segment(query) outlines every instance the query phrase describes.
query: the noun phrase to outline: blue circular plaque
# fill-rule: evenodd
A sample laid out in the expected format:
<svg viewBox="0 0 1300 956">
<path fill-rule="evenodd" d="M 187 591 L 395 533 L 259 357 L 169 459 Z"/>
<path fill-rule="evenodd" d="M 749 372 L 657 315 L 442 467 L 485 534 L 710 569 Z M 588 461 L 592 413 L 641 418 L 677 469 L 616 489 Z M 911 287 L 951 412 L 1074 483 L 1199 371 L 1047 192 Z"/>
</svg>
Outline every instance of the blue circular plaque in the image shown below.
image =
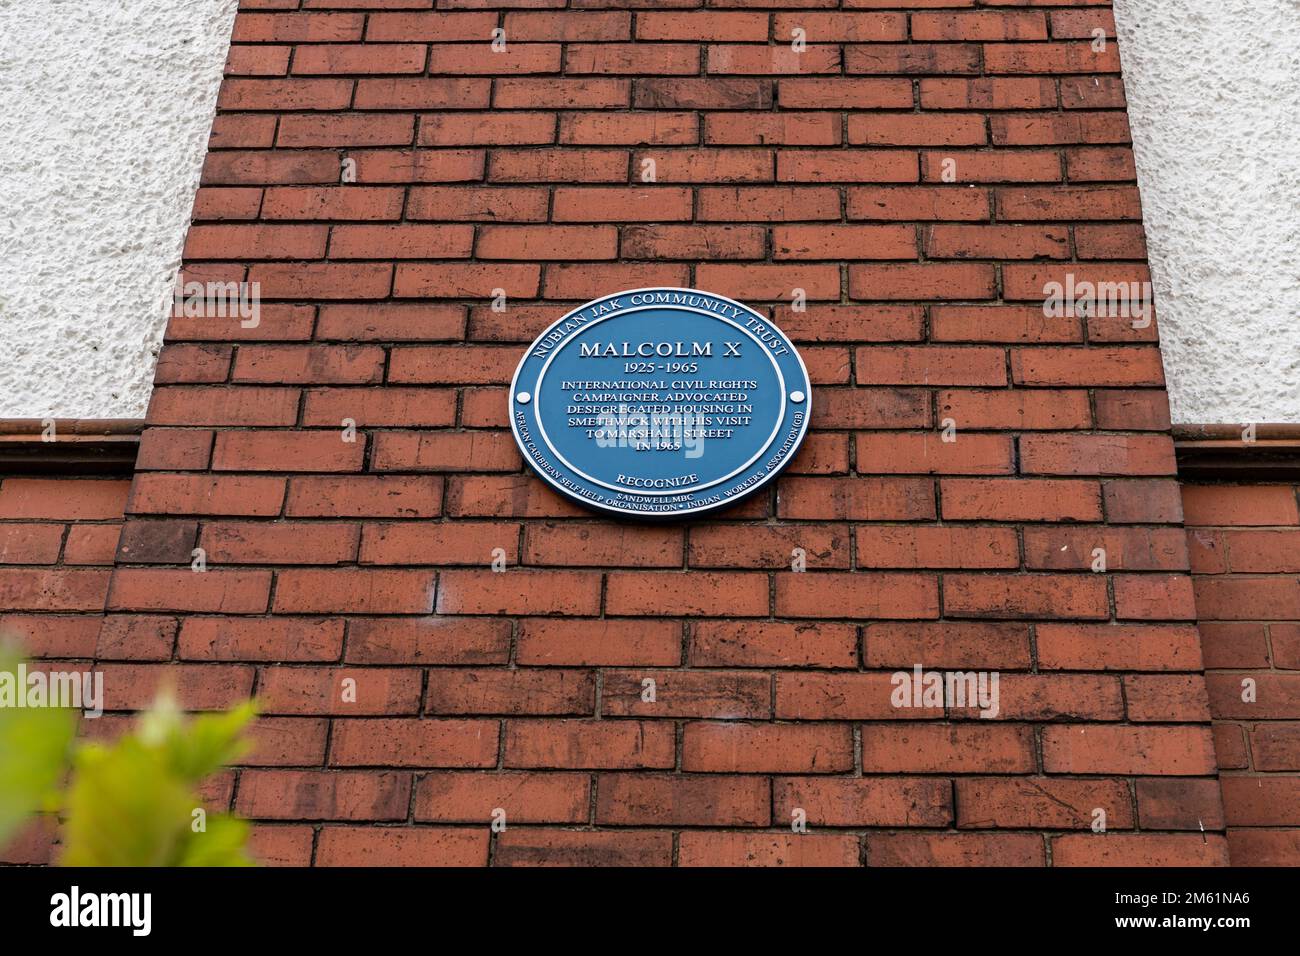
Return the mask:
<svg viewBox="0 0 1300 956">
<path fill-rule="evenodd" d="M 764 486 L 792 460 L 807 431 L 812 394 L 806 369 L 792 342 L 763 315 L 724 296 L 691 289 L 654 288 L 623 291 L 588 303 L 564 315 L 534 340 L 515 372 L 510 391 L 511 427 L 526 462 L 550 485 L 565 496 L 595 510 L 632 518 L 687 518 L 726 507 Z"/>
</svg>

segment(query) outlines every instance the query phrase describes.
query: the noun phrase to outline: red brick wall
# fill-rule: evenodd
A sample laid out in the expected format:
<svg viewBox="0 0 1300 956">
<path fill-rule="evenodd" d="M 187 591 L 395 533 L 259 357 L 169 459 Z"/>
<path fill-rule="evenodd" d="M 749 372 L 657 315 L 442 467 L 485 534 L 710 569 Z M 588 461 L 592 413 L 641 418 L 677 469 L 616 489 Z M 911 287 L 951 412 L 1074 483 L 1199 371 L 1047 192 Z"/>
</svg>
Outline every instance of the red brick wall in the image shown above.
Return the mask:
<svg viewBox="0 0 1300 956">
<path fill-rule="evenodd" d="M 501 0 L 379 3 L 245 0 L 185 254 L 190 276 L 256 280 L 265 302 L 258 329 L 219 319 L 173 319 L 162 357 L 109 604 L 111 626 L 132 621 L 143 636 L 116 648 L 107 691 L 116 708 L 137 707 L 167 672 L 192 707 L 219 707 L 255 691 L 265 710 L 257 752 L 227 788 L 235 810 L 261 822 L 258 851 L 271 862 L 466 863 L 1221 864 L 1227 854 L 1156 332 L 1120 319 L 1044 319 L 1037 301 L 1050 278 L 1146 279 L 1145 251 L 1115 42 L 1093 51 L 1092 29 L 1113 32 L 1107 5 L 925 3 L 747 0 Z M 706 524 L 643 527 L 604 521 L 559 500 L 524 469 L 507 430 L 505 386 L 527 340 L 569 308 L 602 293 L 654 284 L 697 286 L 764 308 L 799 343 L 815 382 L 813 434 L 787 475 L 760 497 Z M 891 708 L 889 673 L 914 666 L 1000 672 L 1000 717 Z M 180 624 L 174 645 L 150 635 L 164 621 Z M 1108 833 L 1090 832 L 1094 807 L 1106 810 Z M 809 834 L 791 833 L 793 810 L 806 811 Z M 207 571 L 189 570 L 193 548 L 206 550 Z M 489 51 L 495 27 L 505 28 L 506 53 Z M 789 570 L 794 548 L 807 552 L 807 572 Z M 1094 548 L 1106 549 L 1107 572 L 1091 572 Z M 793 29 L 806 30 L 807 51 L 790 51 Z M 345 159 L 355 160 L 356 183 L 339 183 Z M 506 811 L 505 832 L 488 829 L 494 808 Z"/>
<path fill-rule="evenodd" d="M 130 482 L 121 478 L 13 477 L 0 477 L 0 636 L 19 642 L 37 657 L 90 660 L 114 641 L 110 634 L 100 635 L 106 597 Z"/>
<path fill-rule="evenodd" d="M 1297 508 L 1297 486 L 1281 484 L 1269 485 L 1188 484 L 1183 491 L 1194 584 L 1198 608 L 1231 855 L 1235 865 L 1300 865 L 1300 513 Z"/>
<path fill-rule="evenodd" d="M 61 661 L 83 669 L 93 666 L 96 658 L 112 659 L 121 646 L 130 644 L 129 656 L 137 652 L 136 643 L 123 628 L 131 620 L 124 615 L 105 627 L 104 609 L 130 482 L 119 478 L 93 478 L 0 476 L 0 642 L 16 644 L 46 665 Z M 51 859 L 51 831 L 37 823 L 26 828 L 9 846 L 0 845 L 0 863 L 45 863 Z"/>
</svg>

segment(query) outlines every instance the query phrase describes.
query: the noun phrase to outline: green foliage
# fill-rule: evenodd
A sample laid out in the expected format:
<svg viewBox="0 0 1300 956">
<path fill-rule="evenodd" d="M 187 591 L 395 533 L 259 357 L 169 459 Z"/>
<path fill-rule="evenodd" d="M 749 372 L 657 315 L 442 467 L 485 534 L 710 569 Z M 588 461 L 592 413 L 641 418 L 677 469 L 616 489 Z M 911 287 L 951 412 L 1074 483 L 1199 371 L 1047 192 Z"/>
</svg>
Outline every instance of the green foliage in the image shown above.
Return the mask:
<svg viewBox="0 0 1300 956">
<path fill-rule="evenodd" d="M 0 847 L 5 846 L 27 818 L 53 801 L 69 759 L 76 726 L 76 714 L 73 710 L 47 707 L 32 708 L 0 707 Z M 16 675 L 21 658 L 11 650 L 0 646 L 0 673 Z"/>
<path fill-rule="evenodd" d="M 67 709 L 0 707 L 0 845 L 4 844 L 28 815 L 41 808 L 57 810 L 64 819 L 62 866 L 234 866 L 253 865 L 245 850 L 249 825 L 227 814 L 206 812 L 197 793 L 203 780 L 241 757 L 247 748 L 243 733 L 256 712 L 251 701 L 226 713 L 200 715 L 187 720 L 169 695 L 162 695 L 151 711 L 142 714 L 134 731 L 111 743 L 88 741 L 73 743 L 75 712 Z M 15 672 L 17 657 L 0 655 L 0 669 Z M 60 794 L 56 788 L 70 769 L 70 782 Z"/>
</svg>

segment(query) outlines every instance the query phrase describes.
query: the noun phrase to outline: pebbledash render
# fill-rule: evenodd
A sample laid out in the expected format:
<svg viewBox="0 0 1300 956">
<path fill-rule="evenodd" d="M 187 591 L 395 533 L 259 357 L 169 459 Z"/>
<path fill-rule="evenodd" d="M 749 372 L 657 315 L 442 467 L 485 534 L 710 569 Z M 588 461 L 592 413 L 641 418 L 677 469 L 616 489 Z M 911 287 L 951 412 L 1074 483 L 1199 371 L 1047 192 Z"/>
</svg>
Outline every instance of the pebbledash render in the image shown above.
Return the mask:
<svg viewBox="0 0 1300 956">
<path fill-rule="evenodd" d="M 270 864 L 1187 865 L 1300 864 L 1300 523 L 1292 433 L 1172 432 L 1154 317 L 1106 308 L 1044 309 L 1049 288 L 1150 281 L 1111 7 L 1106 3 L 842 0 L 423 0 L 243 0 L 186 246 L 183 282 L 257 284 L 258 316 L 177 314 L 170 322 L 143 431 L 128 423 L 60 423 L 62 441 L 41 444 L 37 428 L 11 427 L 0 491 L 0 629 L 20 635 L 39 658 L 92 664 L 104 674 L 107 714 L 92 730 L 111 734 L 169 678 L 193 710 L 260 700 L 255 751 L 208 795 L 255 822 L 254 854 Z M 524 464 L 510 430 L 508 384 L 530 341 L 585 301 L 648 286 L 698 289 L 737 300 L 766 316 L 797 345 L 812 383 L 811 429 L 791 466 L 752 498 L 701 520 L 643 523 L 602 516 L 558 496 Z M 926 686 L 970 674 L 975 703 L 926 705 Z M 44 863 L 58 851 L 36 826 L 2 859 Z"/>
</svg>

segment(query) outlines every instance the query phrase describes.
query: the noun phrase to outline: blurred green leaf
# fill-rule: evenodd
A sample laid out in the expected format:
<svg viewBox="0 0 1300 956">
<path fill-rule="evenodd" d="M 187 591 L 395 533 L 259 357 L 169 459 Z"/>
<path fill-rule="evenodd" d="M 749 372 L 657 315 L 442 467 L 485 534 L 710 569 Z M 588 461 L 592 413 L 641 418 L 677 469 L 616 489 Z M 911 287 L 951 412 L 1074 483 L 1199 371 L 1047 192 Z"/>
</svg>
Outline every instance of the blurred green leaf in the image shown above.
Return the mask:
<svg viewBox="0 0 1300 956">
<path fill-rule="evenodd" d="M 69 754 L 77 723 L 76 711 L 64 708 L 0 706 L 0 848 L 4 847 L 31 814 L 48 805 L 68 765 Z M 9 680 L 17 682 L 20 657 L 13 651 L 0 648 L 0 675 L 8 675 Z M 26 688 L 15 686 L 15 692 L 22 693 Z"/>
<path fill-rule="evenodd" d="M 186 721 L 169 695 L 163 695 L 154 708 L 141 717 L 136 733 L 122 738 L 111 746 L 87 744 L 78 753 L 68 800 L 62 866 L 232 866 L 252 865 L 243 848 L 249 833 L 245 823 L 220 813 L 206 813 L 196 791 L 198 783 L 244 753 L 243 733 L 256 712 L 251 702 L 224 713 L 201 715 Z M 202 827 L 195 828 L 196 815 L 202 820 Z"/>
<path fill-rule="evenodd" d="M 60 814 L 64 819 L 60 864 L 73 866 L 253 866 L 245 848 L 250 830 L 248 824 L 225 813 L 207 813 L 198 794 L 203 781 L 247 752 L 246 730 L 256 714 L 250 701 L 228 712 L 185 717 L 172 694 L 163 692 L 152 709 L 140 715 L 133 731 L 110 743 L 75 740 L 77 711 L 45 707 L 22 708 L 0 705 L 0 848 L 37 809 Z M 0 681 L 8 674 L 14 683 L 22 658 L 0 645 Z M 71 778 L 62 794 L 58 788 L 71 767 Z"/>
</svg>

